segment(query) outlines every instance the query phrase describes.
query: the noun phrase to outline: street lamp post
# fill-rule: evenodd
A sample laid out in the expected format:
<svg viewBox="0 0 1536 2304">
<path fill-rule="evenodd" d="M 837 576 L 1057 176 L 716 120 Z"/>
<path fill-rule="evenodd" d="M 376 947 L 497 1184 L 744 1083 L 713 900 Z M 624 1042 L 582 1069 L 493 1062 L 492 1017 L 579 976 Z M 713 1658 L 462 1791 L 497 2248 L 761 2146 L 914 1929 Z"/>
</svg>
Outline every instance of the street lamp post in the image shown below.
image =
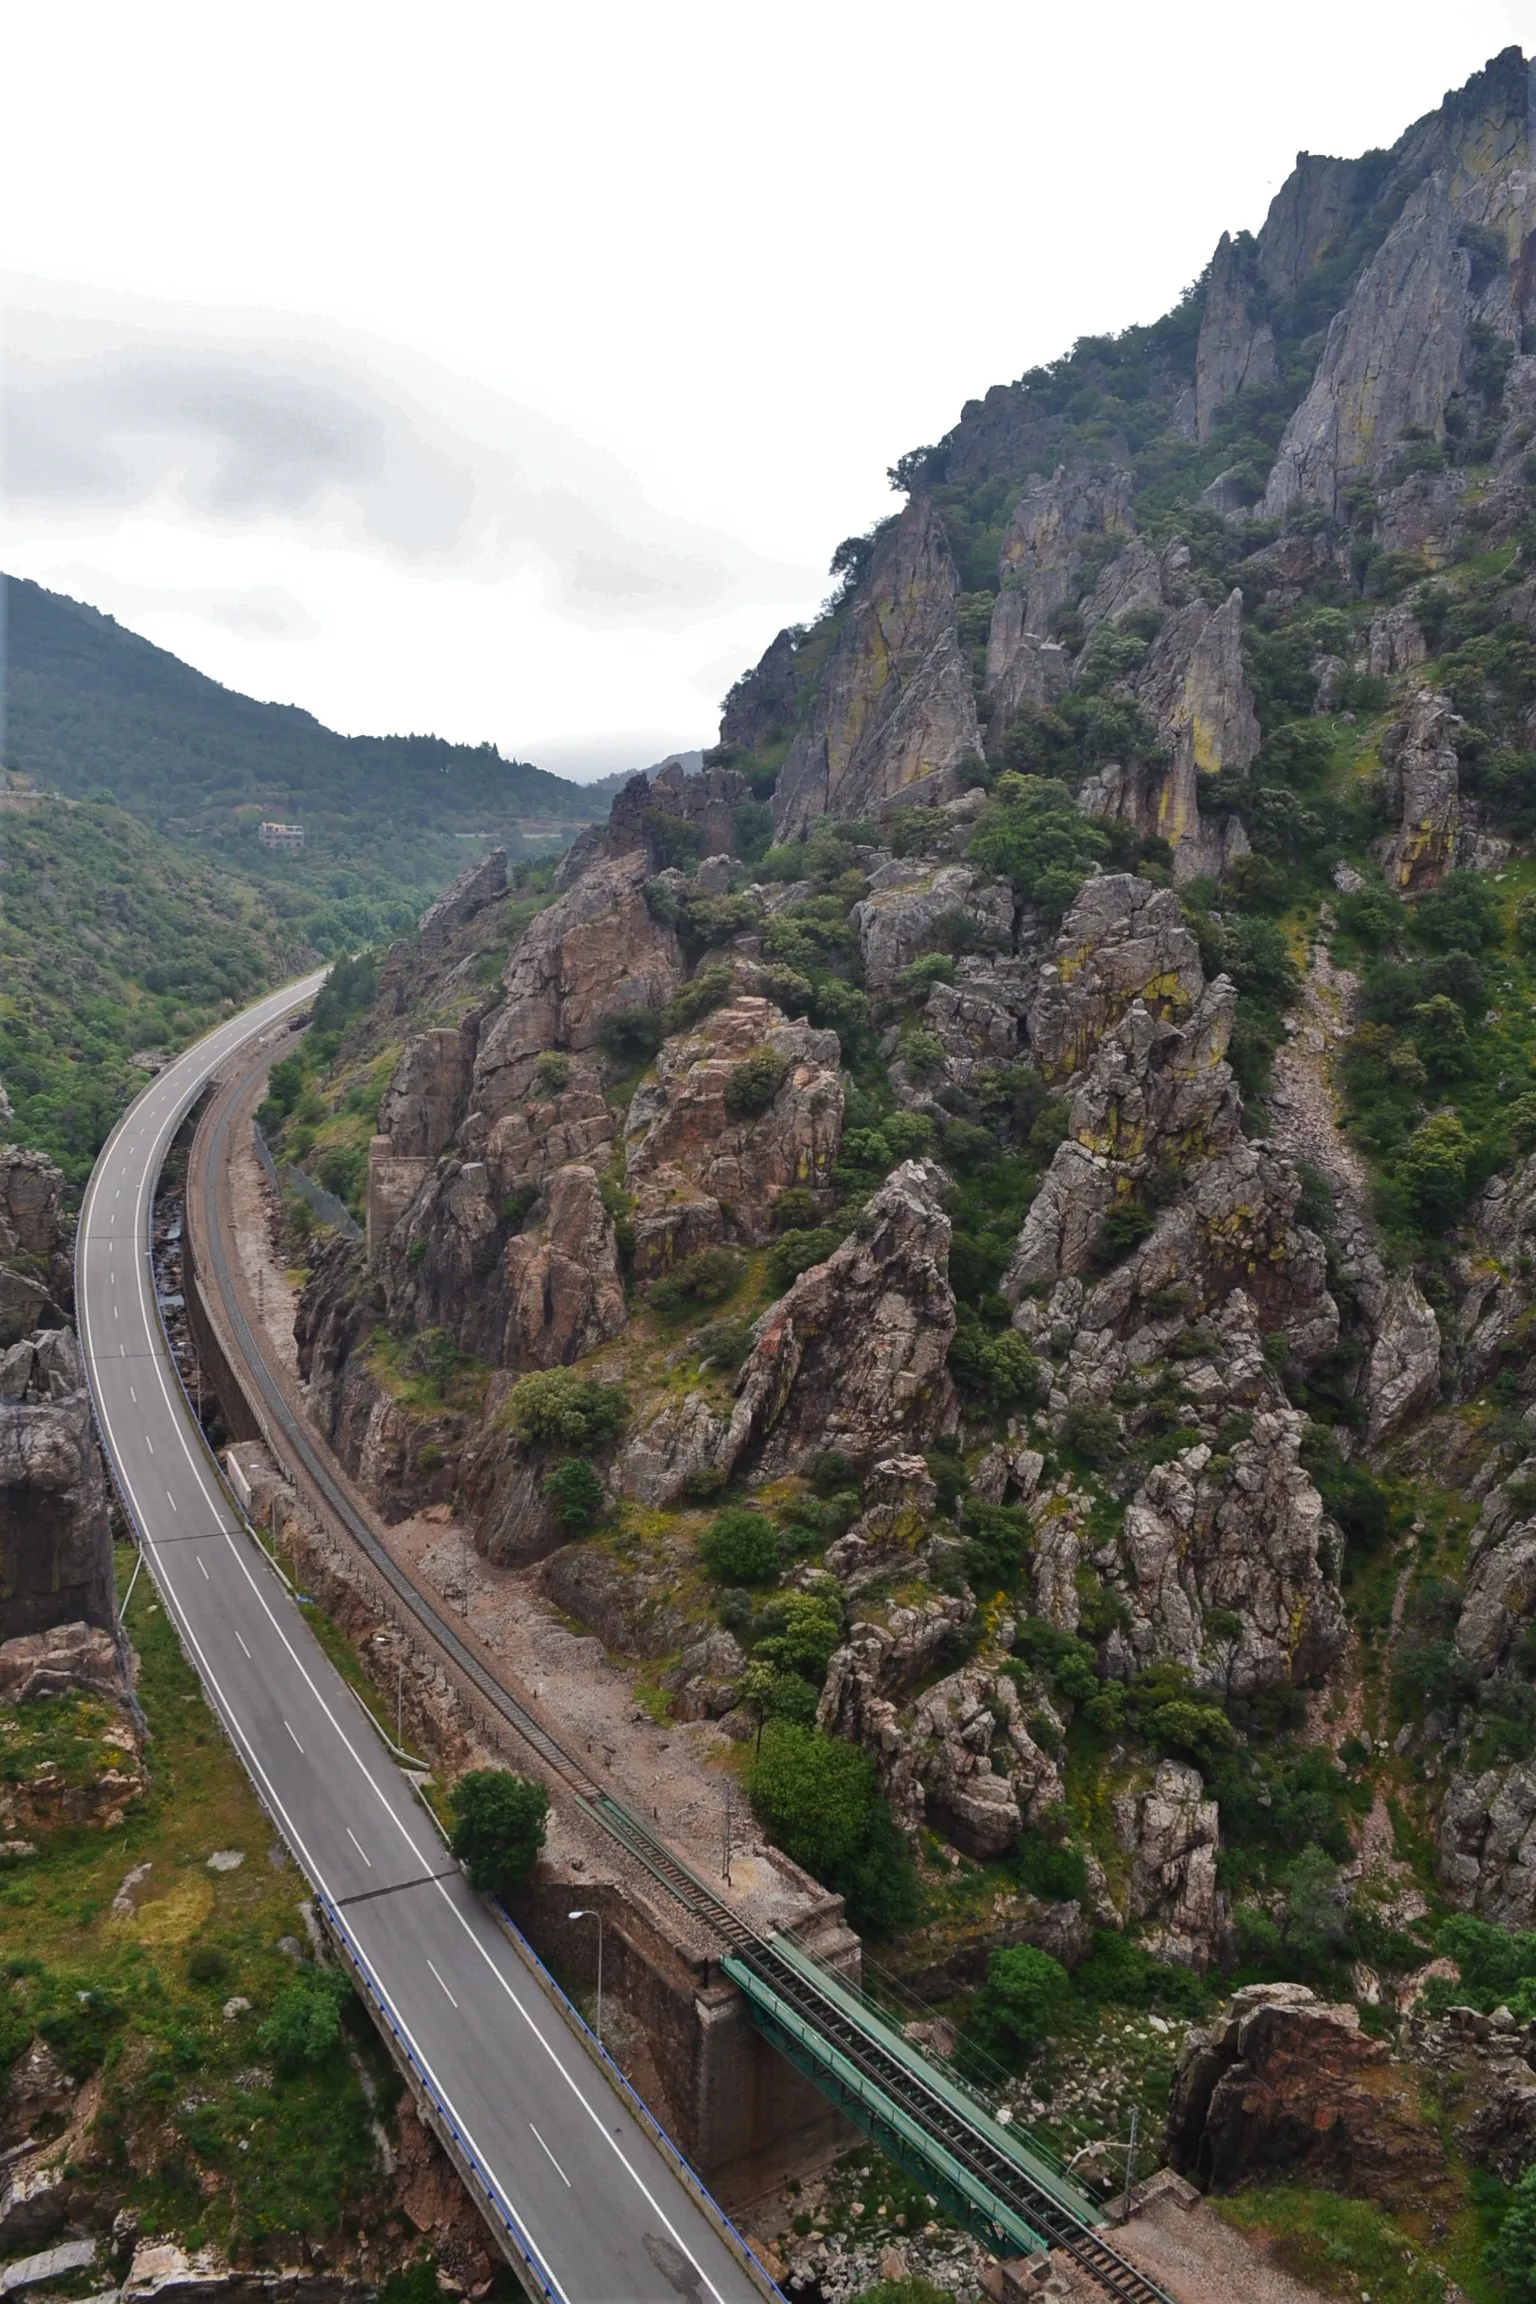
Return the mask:
<svg viewBox="0 0 1536 2304">
<path fill-rule="evenodd" d="M 595 2034 L 600 2047 L 602 2043 L 603 1964 L 603 1917 L 600 1910 L 579 1908 L 569 1912 L 568 1917 L 572 1922 L 591 1917 L 597 1922 L 598 1936 Z"/>
</svg>

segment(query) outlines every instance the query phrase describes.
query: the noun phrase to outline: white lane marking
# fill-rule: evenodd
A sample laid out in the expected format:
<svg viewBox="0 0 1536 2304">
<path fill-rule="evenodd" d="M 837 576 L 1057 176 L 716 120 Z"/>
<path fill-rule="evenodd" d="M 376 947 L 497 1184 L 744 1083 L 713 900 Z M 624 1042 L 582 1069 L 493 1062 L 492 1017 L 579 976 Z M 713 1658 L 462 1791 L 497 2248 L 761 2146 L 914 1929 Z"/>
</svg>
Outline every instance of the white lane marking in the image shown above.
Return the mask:
<svg viewBox="0 0 1536 2304">
<path fill-rule="evenodd" d="M 247 1660 L 253 1660 L 251 1653 L 238 1629 L 235 1629 L 235 1636 Z"/>
<path fill-rule="evenodd" d="M 114 1320 L 119 1320 L 121 1316 L 120 1307 L 114 1299 L 113 1308 L 113 1314 Z"/>
<path fill-rule="evenodd" d="M 136 1392 L 135 1387 L 129 1385 L 130 1398 L 134 1405 L 137 1405 Z"/>
<path fill-rule="evenodd" d="M 302 1754 L 304 1749 L 287 1719 L 284 1718 L 283 1724 L 295 1746 Z"/>
<path fill-rule="evenodd" d="M 567 2187 L 571 2189 L 571 2181 L 561 2165 L 536 2127 L 530 2119 L 528 2123 L 531 2132 Z"/>
<path fill-rule="evenodd" d="M 363 1859 L 368 1868 L 372 1868 L 371 1861 L 354 1832 L 347 1826 L 347 1835 Z"/>
<path fill-rule="evenodd" d="M 204 1576 L 205 1580 L 211 1581 L 206 1565 L 200 1555 L 197 1558 L 197 1564 Z"/>
<path fill-rule="evenodd" d="M 152 1456 L 154 1453 L 153 1443 L 146 1432 L 144 1436 L 148 1451 Z"/>
<path fill-rule="evenodd" d="M 166 1495 L 173 1511 L 179 1513 L 179 1509 L 174 1496 L 171 1491 L 167 1487 Z"/>
<path fill-rule="evenodd" d="M 458 2009 L 459 2004 L 434 1963 L 429 1958 L 427 1964 L 435 1978 L 455 2009 Z"/>
</svg>

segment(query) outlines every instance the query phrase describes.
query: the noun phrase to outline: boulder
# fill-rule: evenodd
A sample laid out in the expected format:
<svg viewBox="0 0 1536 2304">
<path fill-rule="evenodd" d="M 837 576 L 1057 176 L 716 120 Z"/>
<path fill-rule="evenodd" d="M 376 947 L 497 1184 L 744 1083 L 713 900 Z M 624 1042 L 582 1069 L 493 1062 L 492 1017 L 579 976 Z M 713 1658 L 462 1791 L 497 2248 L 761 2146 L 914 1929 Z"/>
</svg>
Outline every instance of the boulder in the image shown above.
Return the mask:
<svg viewBox="0 0 1536 2304">
<path fill-rule="evenodd" d="M 1424 662 L 1428 653 L 1426 640 L 1411 607 L 1400 604 L 1380 609 L 1373 615 L 1368 635 L 1367 670 L 1377 677 L 1389 677 L 1415 668 Z"/>
<path fill-rule="evenodd" d="M 47 1630 L 6 1639 L 0 1646 L 0 1705 L 14 1705 L 75 1690 L 121 1699 L 125 1688 L 121 1656 L 112 1631 L 103 1625 L 80 1622 L 54 1624 Z"/>
<path fill-rule="evenodd" d="M 1468 2007 L 1451 2007 L 1441 2018 L 1411 2017 L 1404 2046 L 1414 2065 L 1429 2076 L 1437 2105 L 1450 2122 L 1455 2141 L 1468 2160 L 1513 2186 L 1536 2158 L 1536 2073 L 1530 2064 L 1530 2033 L 1504 2011 L 1490 2017 Z"/>
<path fill-rule="evenodd" d="M 1131 683 L 1134 694 L 1161 734 L 1172 759 L 1161 780 L 1147 787 L 1138 829 L 1161 836 L 1175 851 L 1175 876 L 1182 880 L 1203 872 L 1218 874 L 1239 854 L 1228 831 L 1202 825 L 1199 809 L 1200 779 L 1225 769 L 1241 773 L 1251 765 L 1259 750 L 1259 727 L 1241 653 L 1243 595 L 1235 588 L 1216 611 L 1198 598 L 1168 616 Z M 1102 779 L 1080 797 L 1088 813 L 1127 817 L 1124 789 Z"/>
<path fill-rule="evenodd" d="M 1250 1695 L 1264 1688 L 1316 1678 L 1342 1656 L 1349 1632 L 1337 1584 L 1342 1545 L 1325 1517 L 1321 1496 L 1298 1458 L 1306 1421 L 1298 1412 L 1274 1406 L 1253 1415 L 1250 1436 L 1234 1445 L 1222 1469 L 1204 1442 L 1151 1469 L 1125 1511 L 1121 1587 L 1131 1616 L 1127 1642 L 1137 1661 L 1175 1660 L 1218 1694 Z M 1243 1629 L 1235 1642 L 1213 1642 L 1206 1627 L 1212 1610 L 1238 1616 Z"/>
<path fill-rule="evenodd" d="M 795 636 L 789 629 L 780 630 L 756 666 L 738 678 L 723 703 L 719 734 L 720 746 L 750 752 L 769 743 L 793 725 L 796 709 Z"/>
<path fill-rule="evenodd" d="M 1406 716 L 1389 729 L 1381 742 L 1387 810 L 1391 829 L 1374 844 L 1373 852 L 1392 884 L 1409 893 L 1430 887 L 1458 862 L 1465 861 L 1456 740 L 1464 725 L 1445 696 L 1421 687 L 1413 693 Z"/>
<path fill-rule="evenodd" d="M 1476 304 L 1471 287 L 1472 259 L 1459 237 L 1460 221 L 1449 178 L 1435 174 L 1411 192 L 1397 221 L 1333 319 L 1313 384 L 1286 427 L 1264 498 L 1264 516 L 1283 519 L 1299 504 L 1316 504 L 1329 514 L 1339 512 L 1344 484 L 1357 473 L 1381 468 L 1407 425 L 1438 436 L 1449 399 L 1458 386 Z"/>
<path fill-rule="evenodd" d="M 1536 1765 L 1513 1763 L 1475 1773 L 1459 1770 L 1452 1775 L 1442 1803 L 1438 1828 L 1438 1875 L 1458 1905 L 1497 1925 L 1516 1930 L 1536 1929 Z"/>
<path fill-rule="evenodd" d="M 1184 921 L 1176 894 L 1128 874 L 1107 874 L 1088 881 L 1066 916 L 1051 959 L 1043 965 L 1028 1014 L 1028 1043 L 1044 1077 L 1053 1084 L 1066 1081 L 1083 1068 L 1113 1025 L 1139 1000 L 1151 1014 L 1172 1019 L 1192 1007 L 1205 987 L 1196 941 Z"/>
<path fill-rule="evenodd" d="M 614 796 L 607 819 L 587 827 L 561 861 L 556 874 L 556 887 L 569 889 L 598 862 L 626 856 L 642 858 L 652 873 L 676 861 L 676 829 L 685 826 L 698 854 L 724 857 L 736 848 L 735 812 L 751 795 L 746 780 L 733 769 L 712 765 L 688 776 L 680 760 L 673 759 L 653 771 L 636 774 Z"/>
<path fill-rule="evenodd" d="M 980 734 L 969 672 L 954 623 L 958 580 L 938 511 L 920 494 L 880 533 L 869 568 L 826 665 L 808 723 L 790 744 L 774 793 L 774 826 L 778 839 L 788 838 L 824 812 L 854 820 L 900 803 L 946 801 L 975 781 L 969 767 L 980 752 Z"/>
<path fill-rule="evenodd" d="M 617 1334 L 627 1318 L 616 1238 L 592 1168 L 578 1163 L 559 1168 L 547 1179 L 535 1209 L 521 1216 L 504 1203 L 486 1162 L 454 1159 L 442 1168 L 393 1234 L 389 1246 L 388 1292 L 391 1320 L 417 1332 L 444 1328 L 464 1350 L 499 1367 L 520 1370 L 568 1364 Z"/>
<path fill-rule="evenodd" d="M 950 940 L 945 930 L 949 921 L 962 918 L 982 943 L 1006 952 L 1012 945 L 1015 905 L 1011 889 L 964 863 L 934 864 L 893 858 L 870 874 L 870 893 L 853 907 L 852 918 L 858 932 L 866 983 L 872 991 L 890 990 L 902 969 L 922 954 L 946 949 Z"/>
<path fill-rule="evenodd" d="M 61 1217 L 62 1172 L 45 1154 L 17 1144 L 0 1144 L 0 1351 L 6 1350 L 35 1329 L 62 1326 L 72 1300 L 72 1278 L 65 1227 Z"/>
<path fill-rule="evenodd" d="M 1386 2044 L 1363 2034 L 1355 2007 L 1326 2005 L 1306 1986 L 1280 1983 L 1250 1986 L 1236 1993 L 1213 2028 L 1190 2032 L 1175 2074 L 1166 2149 L 1172 2167 L 1205 2190 L 1226 2194 L 1249 2182 L 1318 2185 L 1375 2201 L 1387 2209 L 1448 2212 L 1456 2203 L 1440 2139 L 1420 2109 L 1415 2078 L 1394 2060 Z"/>
</svg>

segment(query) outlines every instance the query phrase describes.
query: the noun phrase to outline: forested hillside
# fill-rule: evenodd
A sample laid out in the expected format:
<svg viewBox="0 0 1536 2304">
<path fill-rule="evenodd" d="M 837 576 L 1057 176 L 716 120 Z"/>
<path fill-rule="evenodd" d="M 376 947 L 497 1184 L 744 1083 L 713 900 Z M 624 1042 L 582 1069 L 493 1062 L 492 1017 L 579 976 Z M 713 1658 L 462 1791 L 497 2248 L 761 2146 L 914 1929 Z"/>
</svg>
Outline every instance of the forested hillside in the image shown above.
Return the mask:
<svg viewBox="0 0 1536 2304">
<path fill-rule="evenodd" d="M 83 1183 L 103 1138 L 148 1074 L 133 1056 L 171 1053 L 270 984 L 298 971 L 312 954 L 303 934 L 281 921 L 264 892 L 167 842 L 111 802 L 44 801 L 0 807 L 0 1079 L 13 1111 L 3 1131 L 54 1156 L 75 1185 Z"/>
<path fill-rule="evenodd" d="M 228 690 L 94 609 L 23 580 L 4 578 L 4 765 L 51 791 L 78 798 L 105 794 L 156 830 L 244 877 L 263 883 L 286 922 L 320 949 L 335 951 L 404 926 L 463 864 L 467 843 L 455 835 L 489 834 L 514 853 L 547 845 L 607 809 L 605 798 L 484 746 L 455 745 L 427 736 L 344 738 L 298 708 L 262 703 Z M 275 857 L 260 847 L 256 829 L 263 818 L 302 821 L 307 842 L 303 855 Z"/>
</svg>

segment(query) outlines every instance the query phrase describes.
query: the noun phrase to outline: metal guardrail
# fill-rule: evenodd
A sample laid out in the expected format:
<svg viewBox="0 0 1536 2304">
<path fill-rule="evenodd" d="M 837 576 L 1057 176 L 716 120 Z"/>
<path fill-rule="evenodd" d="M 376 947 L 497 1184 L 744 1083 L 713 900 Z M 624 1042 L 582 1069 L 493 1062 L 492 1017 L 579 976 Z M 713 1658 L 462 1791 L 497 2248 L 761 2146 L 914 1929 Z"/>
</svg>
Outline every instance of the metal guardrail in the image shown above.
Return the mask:
<svg viewBox="0 0 1536 2304">
<path fill-rule="evenodd" d="M 333 1903 L 319 1888 L 314 1890 L 316 1904 L 378 2028 L 384 2033 L 398 2059 L 405 2065 L 414 2089 L 424 2096 L 432 2112 L 432 2126 L 468 2189 L 480 2196 L 481 2206 L 521 2273 L 550 2304 L 564 2304 L 533 2243 L 492 2176 L 479 2159 L 437 2091 L 366 1958 Z"/>
<path fill-rule="evenodd" d="M 729 2219 L 626 2076 L 500 1903 L 493 1900 L 490 1907 L 496 1920 L 526 1964 L 534 1971 L 595 2060 L 600 2062 L 612 2086 L 624 2097 L 633 2116 L 642 2124 L 686 2191 L 722 2240 L 757 2279 L 765 2296 L 783 2304 L 782 2294 L 747 2239 Z"/>
</svg>

